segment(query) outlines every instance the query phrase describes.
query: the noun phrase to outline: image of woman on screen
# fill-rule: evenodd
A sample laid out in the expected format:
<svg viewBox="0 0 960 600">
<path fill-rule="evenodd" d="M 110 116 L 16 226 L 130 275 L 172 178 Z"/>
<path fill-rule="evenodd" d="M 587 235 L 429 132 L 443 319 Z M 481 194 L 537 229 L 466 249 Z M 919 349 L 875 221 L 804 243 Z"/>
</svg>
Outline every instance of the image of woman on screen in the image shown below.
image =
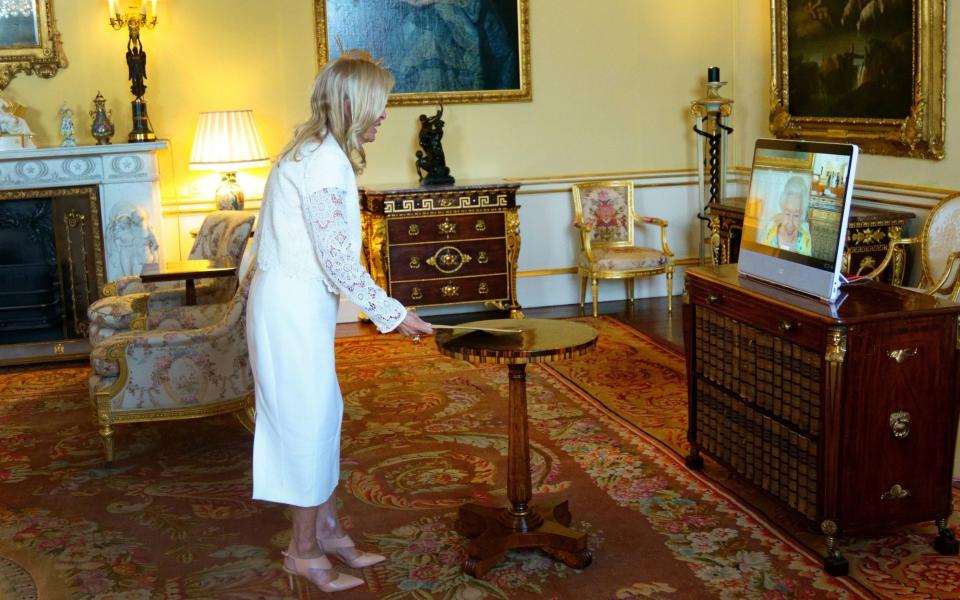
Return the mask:
<svg viewBox="0 0 960 600">
<path fill-rule="evenodd" d="M 807 218 L 807 214 L 809 199 L 809 186 L 806 180 L 798 175 L 794 175 L 786 181 L 779 200 L 780 212 L 773 216 L 761 240 L 766 245 L 802 254 L 807 256 L 811 255 L 811 235 Z"/>
</svg>

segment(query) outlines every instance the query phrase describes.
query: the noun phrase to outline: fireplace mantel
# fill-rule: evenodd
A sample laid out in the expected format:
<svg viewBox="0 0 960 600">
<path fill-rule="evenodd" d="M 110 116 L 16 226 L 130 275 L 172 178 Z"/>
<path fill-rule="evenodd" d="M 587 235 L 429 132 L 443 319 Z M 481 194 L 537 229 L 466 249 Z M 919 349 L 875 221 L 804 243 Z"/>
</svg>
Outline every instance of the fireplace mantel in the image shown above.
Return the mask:
<svg viewBox="0 0 960 600">
<path fill-rule="evenodd" d="M 131 260 L 121 256 L 130 245 L 114 238 L 118 235 L 110 224 L 127 217 L 139 208 L 149 217 L 149 225 L 156 238 L 160 238 L 162 216 L 158 177 L 157 152 L 167 148 L 167 141 L 156 142 L 44 148 L 0 151 L 0 190 L 30 189 L 92 185 L 98 186 L 107 280 L 112 280 L 131 271 Z"/>
</svg>

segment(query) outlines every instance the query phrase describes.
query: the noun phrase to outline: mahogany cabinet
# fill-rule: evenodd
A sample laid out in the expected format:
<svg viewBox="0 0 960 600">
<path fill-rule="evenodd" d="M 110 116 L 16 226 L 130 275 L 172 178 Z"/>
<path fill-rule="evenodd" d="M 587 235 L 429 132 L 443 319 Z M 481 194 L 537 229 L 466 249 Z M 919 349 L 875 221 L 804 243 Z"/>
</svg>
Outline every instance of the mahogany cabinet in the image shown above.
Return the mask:
<svg viewBox="0 0 960 600">
<path fill-rule="evenodd" d="M 827 539 L 826 570 L 835 575 L 847 573 L 847 562 L 834 547 L 837 534 L 884 530 L 903 524 L 935 519 L 940 533 L 933 544 L 940 553 L 957 554 L 957 541 L 946 523 L 951 511 L 951 474 L 960 406 L 960 383 L 957 378 L 960 305 L 877 282 L 846 286 L 839 301 L 831 304 L 739 276 L 736 265 L 688 269 L 684 308 L 684 329 L 689 389 L 688 466 L 702 468 L 701 451 L 818 525 Z"/>
<path fill-rule="evenodd" d="M 468 185 L 363 187 L 360 191 L 364 239 L 364 261 L 375 281 L 407 307 L 484 302 L 515 314 L 519 309 L 516 297 L 516 267 L 520 246 L 519 223 L 516 201 L 517 184 L 501 183 L 477 183 Z"/>
</svg>

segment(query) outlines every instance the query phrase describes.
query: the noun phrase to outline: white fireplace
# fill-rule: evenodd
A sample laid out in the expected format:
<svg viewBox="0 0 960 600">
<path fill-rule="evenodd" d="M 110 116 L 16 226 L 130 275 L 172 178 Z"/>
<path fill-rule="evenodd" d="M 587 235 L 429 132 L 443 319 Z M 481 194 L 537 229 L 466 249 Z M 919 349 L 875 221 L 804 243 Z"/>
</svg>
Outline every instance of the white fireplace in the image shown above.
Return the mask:
<svg viewBox="0 0 960 600">
<path fill-rule="evenodd" d="M 156 242 L 160 237 L 162 219 L 157 152 L 167 147 L 167 141 L 158 142 L 45 148 L 0 151 L 0 190 L 23 190 L 94 185 L 98 187 L 106 280 L 110 281 L 126 274 L 139 274 L 139 267 L 145 259 L 163 260 Z"/>
</svg>

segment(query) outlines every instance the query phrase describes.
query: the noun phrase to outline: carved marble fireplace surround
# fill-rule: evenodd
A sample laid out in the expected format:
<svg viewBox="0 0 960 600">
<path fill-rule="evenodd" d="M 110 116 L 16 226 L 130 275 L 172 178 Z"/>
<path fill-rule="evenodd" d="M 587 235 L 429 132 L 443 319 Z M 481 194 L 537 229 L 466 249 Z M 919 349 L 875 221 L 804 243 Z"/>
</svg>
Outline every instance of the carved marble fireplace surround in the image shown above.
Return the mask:
<svg viewBox="0 0 960 600">
<path fill-rule="evenodd" d="M 138 273 L 143 260 L 164 260 L 157 244 L 162 221 L 158 174 L 157 152 L 167 147 L 165 140 L 147 143 L 29 149 L 0 152 L 0 202 L 26 196 L 37 198 L 48 197 L 51 203 L 64 202 L 76 191 L 89 198 L 90 214 L 99 216 L 99 223 L 89 223 L 87 239 L 93 256 L 88 259 L 87 268 L 93 270 L 87 280 L 101 284 L 125 274 Z M 0 339 L 0 365 L 84 356 L 88 350 L 85 339 L 65 326 L 63 339 L 49 342 L 9 344 Z M 82 313 L 79 330 L 85 331 L 85 306 L 77 306 L 75 312 Z M 77 304 L 85 304 L 91 293 L 95 299 L 98 290 L 92 289 Z M 18 194 L 13 190 L 25 190 L 28 194 Z M 70 288 L 69 281 L 61 287 Z"/>
</svg>

